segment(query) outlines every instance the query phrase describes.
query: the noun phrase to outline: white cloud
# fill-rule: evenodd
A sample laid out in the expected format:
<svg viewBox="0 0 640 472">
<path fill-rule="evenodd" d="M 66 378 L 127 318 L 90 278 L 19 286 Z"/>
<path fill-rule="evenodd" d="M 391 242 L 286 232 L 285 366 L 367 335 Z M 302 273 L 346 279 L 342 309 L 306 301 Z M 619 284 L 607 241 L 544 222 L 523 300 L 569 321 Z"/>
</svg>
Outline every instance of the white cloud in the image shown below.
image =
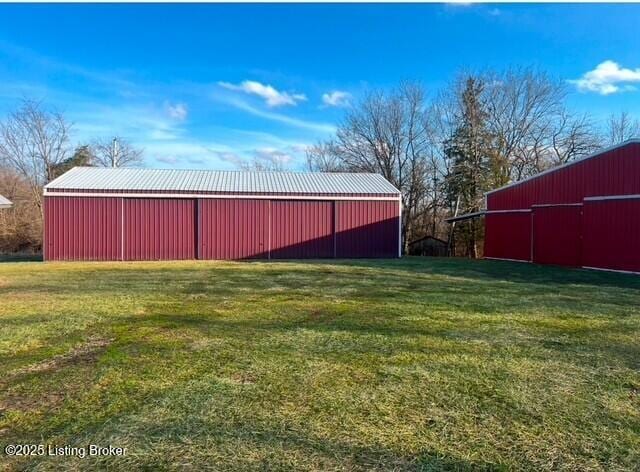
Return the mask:
<svg viewBox="0 0 640 472">
<path fill-rule="evenodd" d="M 286 105 L 297 105 L 298 102 L 308 100 L 304 94 L 299 94 L 279 91 L 270 85 L 266 85 L 256 81 L 246 80 L 238 84 L 233 84 L 226 82 L 218 82 L 219 85 L 227 89 L 246 93 L 258 96 L 265 100 L 266 104 L 270 107 L 276 107 Z"/>
<path fill-rule="evenodd" d="M 178 121 L 184 121 L 187 117 L 188 113 L 188 109 L 187 105 L 183 103 L 179 103 L 173 104 L 166 102 L 165 105 L 165 109 L 169 117 L 174 119 Z"/>
<path fill-rule="evenodd" d="M 278 149 L 272 148 L 259 148 L 254 151 L 254 155 L 256 159 L 263 160 L 273 164 L 286 165 L 290 163 L 294 159 L 291 155 Z"/>
<path fill-rule="evenodd" d="M 322 99 L 323 103 L 327 106 L 339 107 L 348 105 L 351 98 L 350 94 L 343 91 L 335 90 L 330 92 L 322 94 Z"/>
<path fill-rule="evenodd" d="M 336 129 L 334 125 L 324 123 L 320 123 L 302 120 L 278 113 L 258 109 L 241 100 L 225 98 L 223 97 L 213 96 L 214 99 L 220 100 L 230 105 L 253 115 L 256 116 L 273 121 L 280 122 L 295 127 L 325 133 L 334 133 Z"/>
<path fill-rule="evenodd" d="M 569 82 L 575 84 L 580 92 L 595 92 L 604 95 L 608 95 L 620 92 L 635 90 L 633 83 L 640 83 L 640 68 L 633 69 L 623 68 L 617 63 L 611 60 L 606 60 L 598 65 L 595 69 L 587 72 L 580 78 Z"/>
</svg>

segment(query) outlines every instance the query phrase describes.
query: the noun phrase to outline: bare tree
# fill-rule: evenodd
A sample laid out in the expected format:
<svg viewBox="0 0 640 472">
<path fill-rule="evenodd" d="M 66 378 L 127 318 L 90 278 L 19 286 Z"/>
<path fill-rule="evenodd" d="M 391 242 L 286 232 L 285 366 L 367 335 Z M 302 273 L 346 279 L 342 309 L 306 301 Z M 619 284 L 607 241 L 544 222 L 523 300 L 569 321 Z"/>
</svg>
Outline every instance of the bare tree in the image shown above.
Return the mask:
<svg viewBox="0 0 640 472">
<path fill-rule="evenodd" d="M 549 76 L 544 72 L 530 68 L 514 68 L 501 73 L 492 72 L 484 74 L 484 81 L 488 84 L 486 98 L 490 129 L 495 138 L 493 153 L 493 187 L 498 187 L 514 180 L 520 180 L 551 166 L 561 164 L 591 153 L 601 147 L 601 138 L 588 116 L 575 116 L 567 111 L 565 103 L 567 92 L 566 84 Z"/>
<path fill-rule="evenodd" d="M 244 171 L 272 172 L 281 172 L 286 170 L 284 163 L 276 160 L 267 160 L 259 159 L 254 157 L 252 160 L 240 163 L 239 168 Z"/>
<path fill-rule="evenodd" d="M 312 172 L 341 172 L 345 171 L 345 167 L 340 157 L 339 151 L 334 141 L 330 140 L 325 142 L 320 142 L 306 149 L 306 161 L 307 169 Z"/>
<path fill-rule="evenodd" d="M 105 167 L 114 167 L 112 168 L 134 166 L 142 163 L 143 159 L 143 150 L 135 147 L 125 139 L 119 137 L 115 137 L 111 139 L 101 139 L 95 140 L 91 146 L 95 165 Z"/>
<path fill-rule="evenodd" d="M 624 111 L 617 115 L 611 114 L 608 119 L 606 132 L 608 137 L 609 145 L 613 145 L 621 143 L 630 139 L 640 137 L 640 121 L 632 118 L 628 112 Z"/>
<path fill-rule="evenodd" d="M 9 209 L 0 210 L 0 253 L 27 252 L 39 252 L 42 245 L 42 226 L 41 211 L 34 200 L 30 182 L 23 176 L 14 170 L 0 168 L 0 193 L 8 198 L 13 202 L 13 206 Z"/>
<path fill-rule="evenodd" d="M 560 165 L 590 154 L 596 151 L 602 147 L 602 141 L 590 119 L 586 115 L 575 117 L 565 111 L 557 117 L 551 137 L 549 149 L 549 167 Z M 539 168 L 538 172 L 544 168 Z"/>
<path fill-rule="evenodd" d="M 507 69 L 501 73 L 491 72 L 484 74 L 484 81 L 487 85 L 485 100 L 489 117 L 488 120 L 491 133 L 495 136 L 493 162 L 493 186 L 497 187 L 508 183 L 514 176 L 512 170 L 513 162 L 521 158 L 523 150 L 528 149 L 555 116 L 562 112 L 563 103 L 567 92 L 564 83 L 552 79 L 545 73 L 530 68 L 526 69 Z"/>
<path fill-rule="evenodd" d="M 68 157 L 70 151 L 69 142 L 69 136 L 70 126 L 60 113 L 44 109 L 40 102 L 25 100 L 17 110 L 10 113 L 4 121 L 0 123 L 0 164 L 13 170 L 28 182 L 34 201 L 38 208 L 42 209 L 42 187 L 53 178 L 56 166 Z"/>
<path fill-rule="evenodd" d="M 380 173 L 400 190 L 402 194 L 403 214 L 402 233 L 405 251 L 408 243 L 408 236 L 414 232 L 414 225 L 424 206 L 424 201 L 427 196 L 428 152 L 428 136 L 426 128 L 425 109 L 426 100 L 424 91 L 421 86 L 411 83 L 404 83 L 391 92 L 375 91 L 371 92 L 350 110 L 338 128 L 335 140 L 315 147 L 307 155 L 309 169 L 316 169 Z"/>
</svg>

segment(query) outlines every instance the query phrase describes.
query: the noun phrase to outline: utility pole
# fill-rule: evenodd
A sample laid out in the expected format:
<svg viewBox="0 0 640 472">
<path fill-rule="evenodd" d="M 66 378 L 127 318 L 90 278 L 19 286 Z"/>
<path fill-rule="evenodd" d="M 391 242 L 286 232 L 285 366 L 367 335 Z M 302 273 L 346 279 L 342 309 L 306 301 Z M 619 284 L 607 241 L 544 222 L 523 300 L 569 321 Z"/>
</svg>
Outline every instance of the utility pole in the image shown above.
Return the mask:
<svg viewBox="0 0 640 472">
<path fill-rule="evenodd" d="M 456 221 L 451 222 L 447 248 L 448 256 L 450 257 L 455 255 L 454 250 L 455 236 L 454 232 L 455 232 Z M 459 209 L 460 205 L 460 195 L 458 195 L 456 201 L 454 213 L 454 218 L 458 216 Z"/>
<path fill-rule="evenodd" d="M 119 153 L 117 137 L 114 137 L 112 143 L 112 167 L 114 168 L 118 167 L 118 151 Z"/>
</svg>

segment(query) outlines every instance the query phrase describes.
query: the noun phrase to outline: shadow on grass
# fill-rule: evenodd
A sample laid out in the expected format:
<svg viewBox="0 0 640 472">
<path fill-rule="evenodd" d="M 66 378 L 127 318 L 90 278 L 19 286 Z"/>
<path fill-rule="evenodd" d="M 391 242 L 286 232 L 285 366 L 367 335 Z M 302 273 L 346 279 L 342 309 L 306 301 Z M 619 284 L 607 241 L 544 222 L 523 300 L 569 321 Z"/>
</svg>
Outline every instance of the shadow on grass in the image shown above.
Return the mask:
<svg viewBox="0 0 640 472">
<path fill-rule="evenodd" d="M 42 262 L 43 258 L 42 254 L 0 254 L 0 263 L 21 262 Z"/>
<path fill-rule="evenodd" d="M 640 276 L 629 274 L 534 264 L 505 261 L 498 261 L 478 259 L 405 256 L 400 260 L 395 259 L 383 260 L 379 259 L 321 260 L 313 261 L 317 264 L 332 264 L 345 266 L 402 271 L 418 274 L 428 274 L 481 279 L 487 278 L 511 282 L 534 283 L 571 284 L 587 284 L 640 289 Z"/>
</svg>

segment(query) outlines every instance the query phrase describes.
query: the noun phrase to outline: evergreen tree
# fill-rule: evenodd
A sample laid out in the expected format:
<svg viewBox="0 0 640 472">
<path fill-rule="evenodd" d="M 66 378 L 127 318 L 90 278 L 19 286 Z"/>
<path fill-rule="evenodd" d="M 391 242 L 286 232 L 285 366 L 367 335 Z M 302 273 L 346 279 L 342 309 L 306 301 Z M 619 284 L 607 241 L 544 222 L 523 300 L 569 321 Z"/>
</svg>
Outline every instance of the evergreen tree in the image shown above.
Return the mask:
<svg viewBox="0 0 640 472">
<path fill-rule="evenodd" d="M 453 207 L 459 201 L 459 212 L 468 213 L 479 211 L 483 205 L 483 194 L 487 190 L 491 175 L 491 162 L 490 155 L 492 147 L 492 136 L 488 128 L 487 121 L 488 116 L 482 101 L 483 90 L 484 84 L 475 77 L 470 77 L 465 81 L 460 98 L 461 106 L 456 118 L 457 124 L 451 136 L 445 143 L 445 155 L 450 163 L 446 183 L 448 198 Z M 481 227 L 479 221 L 472 219 L 465 224 L 460 233 L 466 247 L 466 254 L 471 257 L 477 257 L 477 242 L 480 236 Z"/>
<path fill-rule="evenodd" d="M 94 157 L 90 147 L 87 145 L 83 145 L 76 148 L 73 155 L 70 157 L 53 166 L 52 171 L 52 179 L 56 178 L 76 166 L 92 166 Z"/>
</svg>

